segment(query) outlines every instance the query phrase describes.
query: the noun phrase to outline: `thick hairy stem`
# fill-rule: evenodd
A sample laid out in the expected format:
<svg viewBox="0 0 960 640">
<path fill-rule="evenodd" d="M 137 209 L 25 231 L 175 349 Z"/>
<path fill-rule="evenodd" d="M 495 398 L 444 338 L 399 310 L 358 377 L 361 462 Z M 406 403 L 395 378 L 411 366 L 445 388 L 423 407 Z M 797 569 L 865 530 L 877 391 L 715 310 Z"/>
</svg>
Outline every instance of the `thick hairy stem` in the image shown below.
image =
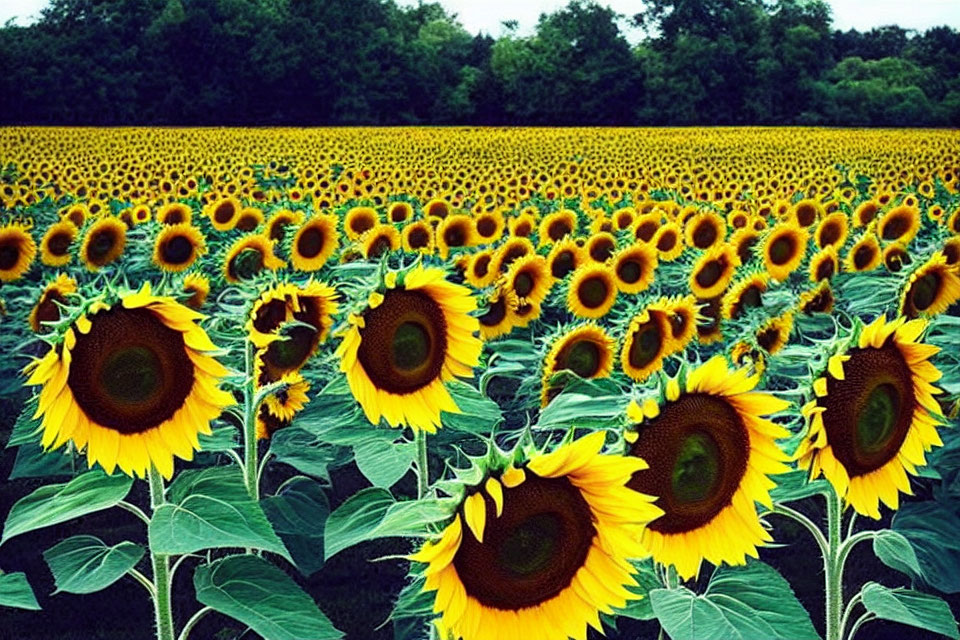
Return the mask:
<svg viewBox="0 0 960 640">
<path fill-rule="evenodd" d="M 827 517 L 828 525 L 827 548 L 828 553 L 824 556 L 825 583 L 826 640 L 841 640 L 842 630 L 841 626 L 843 606 L 842 584 L 843 566 L 840 560 L 841 542 L 841 524 L 842 514 L 840 498 L 832 491 L 827 498 Z"/>
<path fill-rule="evenodd" d="M 245 373 L 244 398 L 244 418 L 243 423 L 244 445 L 243 469 L 246 487 L 251 498 L 255 501 L 259 500 L 259 492 L 257 450 L 256 417 L 257 407 L 255 401 L 256 392 L 253 371 L 253 360 L 252 345 L 249 341 L 245 341 L 244 348 Z"/>
<path fill-rule="evenodd" d="M 427 445 L 427 433 L 421 429 L 417 429 L 414 433 L 417 451 L 418 498 L 423 498 L 427 493 L 429 486 L 429 465 Z"/>
<path fill-rule="evenodd" d="M 171 582 L 169 568 L 169 556 L 162 554 L 157 554 L 151 549 L 150 554 L 155 592 L 154 600 L 156 619 L 156 634 L 157 640 L 174 640 L 174 628 L 171 604 Z M 151 466 L 148 476 L 150 489 L 151 505 L 154 511 L 165 502 L 163 480 L 155 468 Z"/>
</svg>

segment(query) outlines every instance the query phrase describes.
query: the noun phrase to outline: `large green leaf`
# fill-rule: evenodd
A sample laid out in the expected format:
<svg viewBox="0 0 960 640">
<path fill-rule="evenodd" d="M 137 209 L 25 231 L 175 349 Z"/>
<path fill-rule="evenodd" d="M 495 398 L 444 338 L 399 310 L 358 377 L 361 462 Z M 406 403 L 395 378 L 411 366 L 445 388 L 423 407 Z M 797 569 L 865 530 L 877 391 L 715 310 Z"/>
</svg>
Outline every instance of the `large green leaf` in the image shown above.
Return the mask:
<svg viewBox="0 0 960 640">
<path fill-rule="evenodd" d="M 392 442 L 377 438 L 373 438 L 353 446 L 355 461 L 361 472 L 375 487 L 389 488 L 403 477 L 410 468 L 416 455 L 416 445 L 412 442 Z"/>
<path fill-rule="evenodd" d="M 537 426 L 543 428 L 566 428 L 570 426 L 604 428 L 619 425 L 630 397 L 621 391 L 614 381 L 609 379 L 583 380 L 568 372 L 560 372 L 554 382 L 562 386 L 562 390 L 541 413 Z"/>
<path fill-rule="evenodd" d="M 931 631 L 955 639 L 960 639 L 957 624 L 948 604 L 939 597 L 908 589 L 891 589 L 873 582 L 869 582 L 861 589 L 862 601 L 865 608 L 879 618 L 893 621 Z"/>
<path fill-rule="evenodd" d="M 284 484 L 275 496 L 262 499 L 261 504 L 268 519 L 290 553 L 296 566 L 304 576 L 310 576 L 321 568 L 324 562 L 323 553 L 324 526 L 330 510 L 326 496 L 318 483 L 311 479 L 302 476 L 293 478 Z"/>
<path fill-rule="evenodd" d="M 114 506 L 125 498 L 132 485 L 132 479 L 124 475 L 109 476 L 99 470 L 94 470 L 77 477 L 66 483 L 48 485 L 40 488 L 21 499 L 13 506 L 8 514 L 0 544 L 17 535 L 59 523 Z"/>
<path fill-rule="evenodd" d="M 308 594 L 280 569 L 263 559 L 253 555 L 238 555 L 224 558 L 211 564 L 198 566 L 194 574 L 196 597 L 199 602 L 243 623 L 266 640 L 333 640 L 342 637 L 342 633 L 335 628 Z"/>
<path fill-rule="evenodd" d="M 916 576 L 922 573 L 917 556 L 913 547 L 903 535 L 895 531 L 885 529 L 874 532 L 873 543 L 873 549 L 875 554 L 883 563 L 892 568 L 911 576 Z"/>
<path fill-rule="evenodd" d="M 37 601 L 33 591 L 26 578 L 25 574 L 21 572 L 11 573 L 4 573 L 0 572 L 0 606 L 33 610 L 40 610 L 41 608 Z"/>
<path fill-rule="evenodd" d="M 41 420 L 32 418 L 37 408 L 37 397 L 32 397 L 25 405 L 18 416 L 11 430 L 9 439 L 6 444 L 6 448 L 18 446 L 30 443 L 39 444 L 40 440 L 39 434 L 41 427 Z"/>
<path fill-rule="evenodd" d="M 386 537 L 421 536 L 429 534 L 429 524 L 449 518 L 450 512 L 449 507 L 434 499 L 397 502 L 389 491 L 374 487 L 361 490 L 338 507 L 327 519 L 324 534 L 324 550 L 326 559 L 347 548 L 363 541 Z"/>
<path fill-rule="evenodd" d="M 13 468 L 9 475 L 9 479 L 29 478 L 59 476 L 70 476 L 74 475 L 71 455 L 64 450 L 46 451 L 37 443 L 26 443 L 17 448 L 16 457 Z"/>
<path fill-rule="evenodd" d="M 905 502 L 894 516 L 891 526 L 893 530 L 903 535 L 913 547 L 920 570 L 918 577 L 921 582 L 945 593 L 960 593 L 960 539 L 956 536 L 960 528 L 960 516 L 954 502 L 946 500 L 931 500 L 922 502 Z"/>
<path fill-rule="evenodd" d="M 48 549 L 43 555 L 54 577 L 57 591 L 80 594 L 92 593 L 104 589 L 124 576 L 143 556 L 145 551 L 140 545 L 127 541 L 122 542 L 114 546 L 108 546 L 97 537 L 86 535 L 77 535 L 69 538 Z"/>
<path fill-rule="evenodd" d="M 270 447 L 270 452 L 277 461 L 290 465 L 302 473 L 329 481 L 329 469 L 337 466 L 338 458 L 337 452 L 338 448 L 330 445 L 319 435 L 298 427 L 297 423 L 286 428 L 279 430 L 271 436 Z"/>
<path fill-rule="evenodd" d="M 503 414 L 498 404 L 472 386 L 462 382 L 453 382 L 448 385 L 448 391 L 461 412 L 457 413 L 442 412 L 441 417 L 444 428 L 468 432 L 483 435 L 489 435 L 503 420 Z"/>
<path fill-rule="evenodd" d="M 277 553 L 292 561 L 287 551 L 273 530 L 259 504 L 250 498 L 238 467 L 227 466 L 182 472 L 170 486 L 168 492 L 168 502 L 159 506 L 154 513 L 149 526 L 149 546 L 156 554 L 184 554 L 212 548 L 255 548 Z"/>
<path fill-rule="evenodd" d="M 819 637 L 807 613 L 784 578 L 772 567 L 757 561 L 752 561 L 743 567 L 721 567 L 713 574 L 705 594 L 699 595 L 683 587 L 672 589 L 655 589 L 649 593 L 655 615 L 672 640 L 798 640 L 815 639 Z"/>
<path fill-rule="evenodd" d="M 778 484 L 771 492 L 771 497 L 775 502 L 784 503 L 796 501 L 820 494 L 826 495 L 833 490 L 825 479 L 819 478 L 813 481 L 808 481 L 808 473 L 804 471 L 793 471 L 777 475 L 772 478 Z"/>
</svg>

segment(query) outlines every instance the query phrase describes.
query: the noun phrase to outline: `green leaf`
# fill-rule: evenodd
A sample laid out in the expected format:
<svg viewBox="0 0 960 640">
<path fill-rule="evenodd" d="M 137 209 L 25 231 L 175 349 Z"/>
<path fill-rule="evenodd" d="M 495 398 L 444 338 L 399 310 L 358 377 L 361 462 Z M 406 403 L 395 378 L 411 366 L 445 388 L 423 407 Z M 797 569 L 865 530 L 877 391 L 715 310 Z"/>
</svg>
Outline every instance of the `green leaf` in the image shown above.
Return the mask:
<svg viewBox="0 0 960 640">
<path fill-rule="evenodd" d="M 23 572 L 17 572 L 15 573 L 0 573 L 0 606 L 32 610 L 40 610 L 41 608 L 36 599 L 34 593 Z"/>
<path fill-rule="evenodd" d="M 487 435 L 503 422 L 503 414 L 498 404 L 469 384 L 458 381 L 449 383 L 447 387 L 454 401 L 460 409 L 459 413 L 441 412 L 441 420 L 445 429 L 457 430 L 477 434 Z"/>
<path fill-rule="evenodd" d="M 233 547 L 254 548 L 274 552 L 293 562 L 283 544 L 274 532 L 259 504 L 250 498 L 238 467 L 228 466 L 181 472 L 168 489 L 167 503 L 161 505 L 155 510 L 148 529 L 150 547 L 156 554 L 178 554 L 193 553 L 204 549 Z"/>
<path fill-rule="evenodd" d="M 960 541 L 957 536 L 960 526 L 960 517 L 956 512 L 956 506 L 948 501 L 931 500 L 920 502 L 905 502 L 892 519 L 891 528 L 905 537 L 913 547 L 921 571 L 917 576 L 921 582 L 942 592 L 950 594 L 960 592 Z"/>
<path fill-rule="evenodd" d="M 39 444 L 40 440 L 39 433 L 41 426 L 41 420 L 32 417 L 36 412 L 38 404 L 37 397 L 32 397 L 26 404 L 18 416 L 11 430 L 10 437 L 6 445 L 7 448 L 24 445 L 30 443 Z"/>
<path fill-rule="evenodd" d="M 17 448 L 16 458 L 9 479 L 29 478 L 59 476 L 73 476 L 72 456 L 63 450 L 53 451 L 46 451 L 39 444 L 31 443 L 26 443 Z"/>
<path fill-rule="evenodd" d="M 797 599 L 786 580 L 772 567 L 757 561 L 750 561 L 746 566 L 737 568 L 722 566 L 715 571 L 704 595 L 698 595 L 683 587 L 675 589 L 655 589 L 650 592 L 651 603 L 657 618 L 672 640 L 754 640 L 761 637 L 767 640 L 802 640 L 819 638 L 808 614 Z"/>
<path fill-rule="evenodd" d="M 126 497 L 132 485 L 132 478 L 122 475 L 108 476 L 98 469 L 79 476 L 66 483 L 47 485 L 36 490 L 18 501 L 11 509 L 7 517 L 0 545 L 17 535 L 70 520 L 78 517 L 114 506 Z"/>
<path fill-rule="evenodd" d="M 265 498 L 261 500 L 261 505 L 268 519 L 290 553 L 296 566 L 304 576 L 308 577 L 323 567 L 324 559 L 322 554 L 324 525 L 330 512 L 329 506 L 326 496 L 318 483 L 311 479 L 300 476 L 291 479 L 284 484 L 275 496 Z"/>
<path fill-rule="evenodd" d="M 450 518 L 450 508 L 442 502 L 434 499 L 397 502 L 389 491 L 374 487 L 361 490 L 338 507 L 327 519 L 324 534 L 325 559 L 328 559 L 340 551 L 361 542 L 378 538 L 390 537 L 423 536 L 429 534 L 429 524 Z"/>
<path fill-rule="evenodd" d="M 784 503 L 801 500 L 816 495 L 828 495 L 832 490 L 830 483 L 821 477 L 813 481 L 808 481 L 808 473 L 804 471 L 793 471 L 777 475 L 773 480 L 778 484 L 771 492 L 771 497 L 775 502 Z"/>
<path fill-rule="evenodd" d="M 222 452 L 236 448 L 238 443 L 238 431 L 235 427 L 227 425 L 221 425 L 213 428 L 211 435 L 199 434 L 200 451 L 204 452 Z"/>
<path fill-rule="evenodd" d="M 57 591 L 80 594 L 88 594 L 104 589 L 124 576 L 143 556 L 145 551 L 141 546 L 129 541 L 122 542 L 112 547 L 108 546 L 97 537 L 86 535 L 77 535 L 69 538 L 48 549 L 43 555 L 54 577 Z"/>
<path fill-rule="evenodd" d="M 917 556 L 912 545 L 902 534 L 891 530 L 879 530 L 874 533 L 873 544 L 873 550 L 878 559 L 891 568 L 911 576 L 919 576 L 922 572 Z"/>
<path fill-rule="evenodd" d="M 355 461 L 361 472 L 375 487 L 389 488 L 403 477 L 411 466 L 416 455 L 416 448 L 413 442 L 390 442 L 380 439 L 370 439 L 365 442 L 353 446 Z"/>
<path fill-rule="evenodd" d="M 616 610 L 616 615 L 639 620 L 650 620 L 656 618 L 649 595 L 650 590 L 661 588 L 662 584 L 655 571 L 652 560 L 648 559 L 644 561 L 633 563 L 636 570 L 634 576 L 639 584 L 635 587 L 627 588 L 632 592 L 642 596 L 640 599 L 632 600 L 627 603 L 626 607 Z"/>
<path fill-rule="evenodd" d="M 869 582 L 861 589 L 862 601 L 865 608 L 879 618 L 893 621 L 931 631 L 955 639 L 960 639 L 956 622 L 948 604 L 939 597 L 908 589 L 890 589 L 875 582 Z"/>
<path fill-rule="evenodd" d="M 267 640 L 334 640 L 342 637 L 342 633 L 336 629 L 315 603 L 288 575 L 264 559 L 254 555 L 237 555 L 224 558 L 211 564 L 198 566 L 194 574 L 196 597 L 199 602 L 239 621 Z"/>
<path fill-rule="evenodd" d="M 270 444 L 270 451 L 277 461 L 290 465 L 302 473 L 329 481 L 329 469 L 335 466 L 338 459 L 336 448 L 328 444 L 319 435 L 300 428 L 295 424 L 275 432 L 271 437 Z"/>
</svg>

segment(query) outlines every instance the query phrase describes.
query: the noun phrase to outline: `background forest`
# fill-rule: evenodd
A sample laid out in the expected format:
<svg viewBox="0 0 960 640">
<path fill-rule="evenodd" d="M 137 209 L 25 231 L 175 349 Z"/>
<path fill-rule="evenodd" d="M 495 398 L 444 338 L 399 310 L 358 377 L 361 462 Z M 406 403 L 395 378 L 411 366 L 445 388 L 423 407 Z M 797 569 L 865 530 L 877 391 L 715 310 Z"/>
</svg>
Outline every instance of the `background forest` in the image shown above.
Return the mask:
<svg viewBox="0 0 960 640">
<path fill-rule="evenodd" d="M 604 6 L 578 1 L 541 18 L 533 34 L 521 37 L 509 22 L 500 38 L 469 33 L 437 3 L 402 8 L 390 0 L 53 0 L 37 23 L 24 27 L 8 22 L 0 31 L 0 124 L 115 125 L 346 125 L 361 124 L 592 125 L 783 124 L 865 126 L 956 126 L 960 121 L 960 32 L 944 25 L 919 34 L 893 25 L 864 32 L 833 30 L 829 5 L 818 0 L 648 0 L 636 16 L 620 16 Z M 624 35 L 624 26 L 642 26 L 648 36 L 633 46 Z"/>
</svg>

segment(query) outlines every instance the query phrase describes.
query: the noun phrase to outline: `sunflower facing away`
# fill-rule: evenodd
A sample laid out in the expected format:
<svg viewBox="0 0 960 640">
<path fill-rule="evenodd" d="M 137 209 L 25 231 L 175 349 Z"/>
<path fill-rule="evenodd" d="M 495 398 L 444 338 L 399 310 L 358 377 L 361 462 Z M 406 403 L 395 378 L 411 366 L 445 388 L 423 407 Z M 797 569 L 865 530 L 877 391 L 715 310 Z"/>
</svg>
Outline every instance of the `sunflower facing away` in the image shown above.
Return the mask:
<svg viewBox="0 0 960 640">
<path fill-rule="evenodd" d="M 911 495 L 908 473 L 916 476 L 916 468 L 926 464 L 925 452 L 942 444 L 937 429 L 943 411 L 934 397 L 942 391 L 933 385 L 942 375 L 929 360 L 940 348 L 917 341 L 928 323 L 923 319 L 908 320 L 902 316 L 890 322 L 882 315 L 862 329 L 855 344 L 829 358 L 826 370 L 813 384 L 814 398 L 801 410 L 808 423 L 807 434 L 795 453 L 799 466 L 809 470 L 812 479 L 824 474 L 839 495 L 860 514 L 880 519 L 879 500 L 892 509 L 898 509 L 900 491 Z"/>
<path fill-rule="evenodd" d="M 730 371 L 724 358 L 720 354 L 687 375 L 684 390 L 675 378 L 668 381 L 664 391 L 665 401 L 659 404 L 652 399 L 628 406 L 627 419 L 633 424 L 625 434 L 631 455 L 646 460 L 650 468 L 635 473 L 628 486 L 642 493 L 659 496 L 656 503 L 666 513 L 643 530 L 642 543 L 659 563 L 676 566 L 679 575 L 685 580 L 696 575 L 703 559 L 711 563 L 745 564 L 746 556 L 757 557 L 756 548 L 773 539 L 760 523 L 754 502 L 773 508 L 769 492 L 776 484 L 767 476 L 788 471 L 786 457 L 774 442 L 790 435 L 787 430 L 762 417 L 785 409 L 789 404 L 768 394 L 753 391 L 759 379 L 746 368 Z"/>
<path fill-rule="evenodd" d="M 366 309 L 350 318 L 350 326 L 336 352 L 354 398 L 359 402 L 371 423 L 378 424 L 382 416 L 392 426 L 406 425 L 431 432 L 440 426 L 440 411 L 460 412 L 444 384 L 458 377 L 470 377 L 478 363 L 482 342 L 475 334 L 479 329 L 478 320 L 469 314 L 476 309 L 476 303 L 466 287 L 447 282 L 441 269 L 418 266 L 404 274 L 400 283 L 388 276 L 386 292 L 371 293 Z"/>
<path fill-rule="evenodd" d="M 27 385 L 42 385 L 36 417 L 42 417 L 44 448 L 56 448 L 71 439 L 79 451 L 85 448 L 89 466 L 98 463 L 110 474 L 118 466 L 124 473 L 144 477 L 152 464 L 168 480 L 173 474 L 173 455 L 189 461 L 199 448 L 198 433 L 210 434 L 209 424 L 234 398 L 216 386 L 228 371 L 208 353 L 217 349 L 195 321 L 203 316 L 166 297 L 153 296 L 148 283 L 137 292 L 127 294 L 114 303 L 95 302 L 73 322 L 53 349 L 29 366 Z"/>
<path fill-rule="evenodd" d="M 0 281 L 5 282 L 16 280 L 29 270 L 37 251 L 36 243 L 25 225 L 14 222 L 0 228 Z"/>
<path fill-rule="evenodd" d="M 434 611 L 441 615 L 438 625 L 442 636 L 474 640 L 499 637 L 551 640 L 586 637 L 587 625 L 602 633 L 599 611 L 607 614 L 638 597 L 627 588 L 636 585 L 629 559 L 647 556 L 638 543 L 644 525 L 660 515 L 651 498 L 626 488 L 632 473 L 647 467 L 641 459 L 601 454 L 605 434 L 599 431 L 546 454 L 533 456 L 525 465 L 491 473 L 480 485 L 471 490 L 438 540 L 427 543 L 409 559 L 426 565 L 424 591 L 436 591 Z"/>
</svg>

